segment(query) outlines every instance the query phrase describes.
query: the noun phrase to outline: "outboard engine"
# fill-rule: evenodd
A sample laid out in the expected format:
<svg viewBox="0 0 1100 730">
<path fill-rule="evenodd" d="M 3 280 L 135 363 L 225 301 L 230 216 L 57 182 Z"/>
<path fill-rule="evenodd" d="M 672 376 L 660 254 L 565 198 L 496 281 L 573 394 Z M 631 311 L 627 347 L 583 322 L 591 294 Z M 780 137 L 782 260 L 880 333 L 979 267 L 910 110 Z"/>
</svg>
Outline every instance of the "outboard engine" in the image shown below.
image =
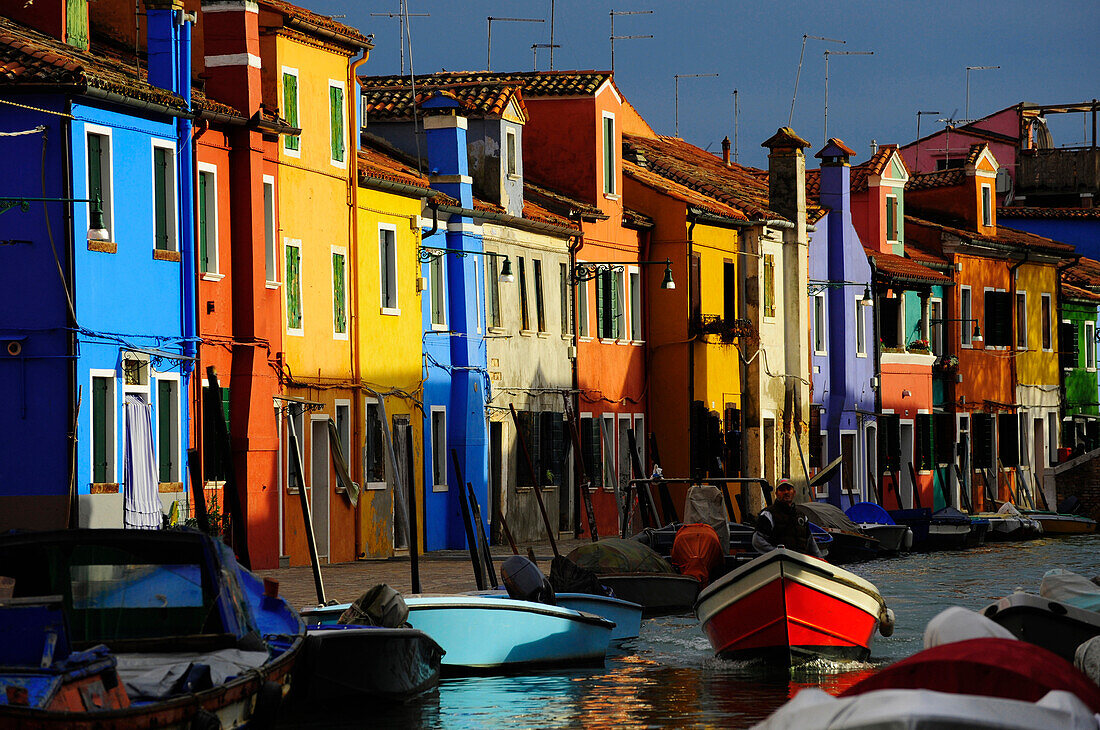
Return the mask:
<svg viewBox="0 0 1100 730">
<path fill-rule="evenodd" d="M 501 567 L 501 576 L 510 598 L 555 605 L 555 596 L 554 591 L 549 581 L 534 562 L 523 556 L 515 555 L 506 558 Z"/>
</svg>

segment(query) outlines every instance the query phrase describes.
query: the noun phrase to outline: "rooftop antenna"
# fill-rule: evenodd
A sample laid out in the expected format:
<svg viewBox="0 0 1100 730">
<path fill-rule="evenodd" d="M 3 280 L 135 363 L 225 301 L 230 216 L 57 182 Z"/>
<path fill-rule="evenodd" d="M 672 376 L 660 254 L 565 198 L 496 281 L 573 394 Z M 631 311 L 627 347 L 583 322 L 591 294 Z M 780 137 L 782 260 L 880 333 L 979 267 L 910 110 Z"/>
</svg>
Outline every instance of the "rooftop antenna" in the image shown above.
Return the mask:
<svg viewBox="0 0 1100 730">
<path fill-rule="evenodd" d="M 739 109 L 738 104 L 738 90 L 734 89 L 732 93 L 734 104 L 734 162 L 739 164 L 738 128 Z"/>
<path fill-rule="evenodd" d="M 551 49 L 551 54 L 553 49 L 554 48 L 561 47 L 557 45 L 542 43 L 543 44 L 536 43 L 531 46 L 533 53 L 533 70 L 537 71 L 537 53 L 538 49 L 547 48 Z"/>
<path fill-rule="evenodd" d="M 369 13 L 373 17 L 380 17 L 397 18 L 399 21 L 399 41 L 400 63 L 400 75 L 404 75 L 404 59 L 405 27 L 409 17 L 430 17 L 429 13 L 420 13 L 412 14 L 408 13 L 406 7 L 406 13 L 400 10 L 395 13 Z M 405 8 L 404 0 L 400 0 L 399 5 L 401 8 Z"/>
<path fill-rule="evenodd" d="M 491 42 L 492 24 L 494 21 L 501 22 L 517 22 L 540 23 L 544 23 L 546 19 L 505 17 L 501 17 L 487 16 L 488 27 L 487 40 L 487 59 L 486 70 L 491 70 Z"/>
<path fill-rule="evenodd" d="M 954 118 L 958 110 L 957 107 L 952 113 L 950 117 L 940 118 L 936 121 L 945 124 L 945 129 L 946 133 L 945 140 L 945 146 L 941 149 L 934 149 L 929 151 L 943 151 L 945 154 L 944 164 L 946 168 L 950 161 L 950 131 L 960 122 L 964 120 Z"/>
<path fill-rule="evenodd" d="M 616 11 L 613 9 L 609 12 L 611 28 L 610 38 L 611 60 L 611 70 L 614 74 L 615 66 L 615 41 L 627 39 L 652 39 L 653 35 L 630 35 L 616 36 L 614 27 L 615 23 L 615 17 L 619 15 L 653 14 L 653 10 Z"/>
<path fill-rule="evenodd" d="M 873 55 L 874 51 L 833 51 L 827 50 L 824 52 L 825 62 L 825 84 L 824 107 L 824 129 L 823 144 L 827 143 L 828 139 L 828 79 L 829 55 Z"/>
<path fill-rule="evenodd" d="M 718 77 L 719 73 L 705 73 L 703 74 L 678 74 L 674 75 L 675 83 L 675 136 L 679 138 L 678 121 L 678 83 L 681 78 Z"/>
<path fill-rule="evenodd" d="M 419 120 L 416 99 L 416 86 L 411 37 L 411 27 L 408 20 L 408 0 L 400 0 L 400 9 L 405 15 L 403 26 L 408 44 L 409 54 L 410 84 L 410 90 L 412 102 L 413 125 L 418 173 L 423 174 L 423 161 L 420 148 L 420 135 L 418 131 Z"/>
<path fill-rule="evenodd" d="M 969 73 L 973 70 L 992 70 L 1002 68 L 998 65 L 992 66 L 966 66 L 966 94 L 965 119 L 961 121 L 968 124 L 972 122 L 969 112 Z"/>
<path fill-rule="evenodd" d="M 793 120 L 793 114 L 801 70 L 806 43 L 808 39 L 812 39 L 827 42 L 846 44 L 845 40 L 834 39 L 813 35 L 803 34 L 802 46 L 798 68 L 796 75 L 796 79 L 788 123 L 789 128 Z"/>
<path fill-rule="evenodd" d="M 554 68 L 554 48 L 559 47 L 555 45 L 555 0 L 551 0 L 550 27 L 550 41 L 548 47 L 550 49 L 549 68 L 552 72 Z"/>
<path fill-rule="evenodd" d="M 916 147 L 915 158 L 917 161 L 917 165 L 919 165 L 920 135 L 920 123 L 922 115 L 930 115 L 939 114 L 942 112 L 936 111 L 916 111 L 917 118 L 916 137 Z"/>
</svg>

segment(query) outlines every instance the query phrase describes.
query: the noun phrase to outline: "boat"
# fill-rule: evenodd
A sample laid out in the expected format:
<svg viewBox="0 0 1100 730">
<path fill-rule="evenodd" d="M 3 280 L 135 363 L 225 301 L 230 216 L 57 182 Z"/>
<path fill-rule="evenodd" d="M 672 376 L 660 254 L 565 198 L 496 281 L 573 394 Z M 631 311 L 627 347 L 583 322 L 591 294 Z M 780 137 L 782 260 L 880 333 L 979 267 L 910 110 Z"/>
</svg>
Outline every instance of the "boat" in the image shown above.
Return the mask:
<svg viewBox="0 0 1100 730">
<path fill-rule="evenodd" d="M 967 534 L 966 547 L 977 547 L 985 544 L 987 536 L 991 529 L 991 521 L 987 518 L 975 515 L 969 515 L 969 530 Z"/>
<path fill-rule="evenodd" d="M 47 728 L 226 728 L 273 723 L 290 685 L 292 668 L 304 644 L 305 628 L 300 618 L 278 594 L 276 581 L 262 581 L 238 564 L 228 546 L 202 533 L 190 530 L 86 530 L 10 534 L 0 536 L 0 571 L 14 580 L 12 598 L 0 600 L 0 719 L 0 726 Z"/>
<path fill-rule="evenodd" d="M 875 586 L 861 577 L 819 559 L 783 548 L 777 548 L 726 574 L 701 592 L 695 606 L 695 612 L 717 656 L 734 659 L 762 659 L 768 663 L 788 666 L 819 657 L 861 660 L 869 656 L 871 639 L 877 627 L 886 636 L 893 631 L 893 617 Z"/>
<path fill-rule="evenodd" d="M 867 534 L 841 510 L 832 504 L 821 502 L 807 502 L 796 505 L 796 511 L 803 515 L 813 524 L 825 531 L 831 538 L 827 555 L 829 562 L 839 565 L 873 559 L 880 554 L 879 541 L 875 537 Z"/>
<path fill-rule="evenodd" d="M 913 531 L 913 549 L 919 551 L 958 550 L 966 547 L 971 529 L 971 522 L 968 516 L 953 508 L 947 507 L 934 512 L 929 508 L 918 508 L 890 511 L 889 513 L 896 523 L 908 525 Z"/>
<path fill-rule="evenodd" d="M 1097 530 L 1097 521 L 1081 515 L 1028 510 L 1024 510 L 1022 513 L 1040 524 L 1044 536 L 1064 536 L 1084 534 L 1094 534 Z"/>
<path fill-rule="evenodd" d="M 700 590 L 700 582 L 693 577 L 678 574 L 660 554 L 638 541 L 611 537 L 575 548 L 567 557 L 580 567 L 596 574 L 601 584 L 611 589 L 615 597 L 641 605 L 644 617 L 689 613 Z"/>
<path fill-rule="evenodd" d="M 409 610 L 408 623 L 434 639 L 443 648 L 442 669 L 444 676 L 467 674 L 510 673 L 542 668 L 603 666 L 614 624 L 598 616 L 552 605 L 503 597 L 472 595 L 420 595 L 404 596 L 404 600 Z M 302 616 L 311 625 L 335 624 L 350 604 L 335 604 L 302 610 Z"/>
<path fill-rule="evenodd" d="M 1076 649 L 1082 643 L 1100 634 L 1100 613 L 1078 607 L 1046 597 L 1024 592 L 1016 592 L 983 608 L 981 613 L 1007 629 L 1019 639 L 1045 648 L 1072 663 Z"/>
<path fill-rule="evenodd" d="M 875 538 L 878 542 L 880 552 L 889 554 L 911 550 L 913 542 L 913 531 L 908 525 L 898 525 L 886 510 L 879 505 L 871 502 L 857 502 L 845 511 L 846 516 L 859 527 L 861 531 Z"/>
<path fill-rule="evenodd" d="M 615 597 L 586 593 L 554 593 L 555 605 L 572 610 L 599 616 L 615 624 L 611 636 L 611 641 L 622 641 L 638 637 L 642 619 L 642 605 Z M 502 590 L 475 591 L 468 594 L 500 598 L 508 598 L 508 591 Z"/>
</svg>

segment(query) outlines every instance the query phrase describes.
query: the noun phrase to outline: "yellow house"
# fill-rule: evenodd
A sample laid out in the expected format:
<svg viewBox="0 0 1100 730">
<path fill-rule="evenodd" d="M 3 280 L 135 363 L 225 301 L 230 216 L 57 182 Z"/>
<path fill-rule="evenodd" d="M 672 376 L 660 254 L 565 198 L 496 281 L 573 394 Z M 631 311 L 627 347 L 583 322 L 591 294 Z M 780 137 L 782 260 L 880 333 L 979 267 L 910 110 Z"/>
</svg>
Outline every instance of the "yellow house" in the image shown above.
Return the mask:
<svg viewBox="0 0 1100 730">
<path fill-rule="evenodd" d="M 356 528 L 355 490 L 350 481 L 362 483 L 361 466 L 356 458 L 364 414 L 355 381 L 356 312 L 349 297 L 352 265 L 359 255 L 354 225 L 357 134 L 354 73 L 372 44 L 356 30 L 280 0 L 261 0 L 258 4 L 264 105 L 301 130 L 299 135 L 280 138 L 275 151 L 279 253 L 284 323 L 281 370 L 286 396 L 275 410 L 280 422 L 282 483 L 280 546 L 282 559 L 291 564 L 308 564 L 309 556 L 299 490 L 305 490 L 318 554 L 322 562 L 351 562 L 364 552 Z M 291 456 L 291 442 L 299 445 L 301 479 Z M 349 467 L 350 479 L 337 476 L 346 471 L 335 466 L 343 461 Z"/>
<path fill-rule="evenodd" d="M 362 491 L 360 495 L 358 533 L 361 552 L 371 557 L 385 557 L 408 547 L 403 518 L 410 487 L 416 496 L 416 525 L 423 525 L 423 470 L 415 466 L 423 463 L 422 356 L 422 331 L 419 252 L 421 215 L 425 199 L 436 195 L 425 176 L 399 162 L 368 140 L 358 154 L 359 184 L 356 218 L 360 244 L 355 270 L 354 305 L 358 315 L 356 355 L 364 429 Z M 391 456 L 382 428 L 388 428 L 394 450 Z M 417 530 L 419 549 L 423 550 L 422 530 Z"/>
</svg>

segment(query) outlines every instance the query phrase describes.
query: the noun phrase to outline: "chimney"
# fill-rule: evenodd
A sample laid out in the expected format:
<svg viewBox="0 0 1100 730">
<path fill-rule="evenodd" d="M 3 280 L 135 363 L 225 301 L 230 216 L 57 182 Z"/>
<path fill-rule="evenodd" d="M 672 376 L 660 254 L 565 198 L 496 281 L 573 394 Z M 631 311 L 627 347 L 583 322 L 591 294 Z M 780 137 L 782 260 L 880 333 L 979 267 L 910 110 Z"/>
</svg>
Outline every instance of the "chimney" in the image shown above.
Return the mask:
<svg viewBox="0 0 1100 730">
<path fill-rule="evenodd" d="M 831 138 L 825 146 L 814 156 L 821 160 L 820 185 L 820 201 L 822 205 L 836 211 L 845 212 L 849 210 L 850 192 L 850 156 L 856 153 L 837 138 Z"/>
<path fill-rule="evenodd" d="M 878 145 L 876 140 L 872 139 L 870 146 L 870 150 L 872 158 L 877 153 L 878 149 Z"/>
<path fill-rule="evenodd" d="M 722 141 L 722 155 L 723 161 L 727 166 L 731 166 L 730 152 L 731 148 L 731 144 L 727 135 Z"/>
<path fill-rule="evenodd" d="M 32 3 L 24 0 L 6 3 L 3 14 L 9 18 L 82 50 L 87 51 L 89 47 L 88 0 L 38 0 Z"/>
<path fill-rule="evenodd" d="M 458 102 L 446 96 L 436 95 L 424 101 L 421 106 L 425 114 L 423 121 L 427 146 L 428 166 L 432 187 L 460 201 L 463 207 L 472 208 L 472 179 L 469 173 L 467 142 L 467 118 L 458 114 Z"/>
<path fill-rule="evenodd" d="M 180 71 L 182 30 L 186 23 L 184 16 L 182 0 L 145 0 L 147 29 L 148 77 L 150 84 L 175 94 L 181 95 Z M 191 80 L 187 78 L 188 92 Z M 189 62 L 189 48 L 187 58 Z"/>
<path fill-rule="evenodd" d="M 205 90 L 208 97 L 229 105 L 251 118 L 258 111 L 262 101 L 258 20 L 258 7 L 252 0 L 203 0 L 203 41 Z"/>
<path fill-rule="evenodd" d="M 798 231 L 804 231 L 806 218 L 805 177 L 805 158 L 803 149 L 810 144 L 787 127 L 783 127 L 761 145 L 769 149 L 769 208 L 799 226 Z"/>
</svg>

